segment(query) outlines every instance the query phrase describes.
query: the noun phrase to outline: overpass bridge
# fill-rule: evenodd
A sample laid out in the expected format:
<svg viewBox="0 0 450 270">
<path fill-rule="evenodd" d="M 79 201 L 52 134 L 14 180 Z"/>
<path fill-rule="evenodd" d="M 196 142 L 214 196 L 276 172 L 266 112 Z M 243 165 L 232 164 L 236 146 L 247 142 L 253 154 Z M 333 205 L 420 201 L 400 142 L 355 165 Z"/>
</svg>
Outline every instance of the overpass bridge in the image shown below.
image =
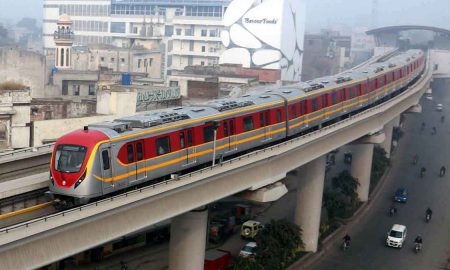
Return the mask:
<svg viewBox="0 0 450 270">
<path fill-rule="evenodd" d="M 358 191 L 361 200 L 367 200 L 370 181 L 370 173 L 373 145 L 382 141 L 377 134 L 383 130 L 386 138 L 384 146 L 389 153 L 391 143 L 392 129 L 401 113 L 419 111 L 418 105 L 420 97 L 428 89 L 431 78 L 430 60 L 421 78 L 406 91 L 380 105 L 371 108 L 337 123 L 297 138 L 223 162 L 219 164 L 151 186 L 139 189 L 100 201 L 30 221 L 0 230 L 0 259 L 3 269 L 26 269 L 39 267 L 148 227 L 168 219 L 172 218 L 172 228 L 178 228 L 171 231 L 170 256 L 170 269 L 200 269 L 203 265 L 207 224 L 207 210 L 204 205 L 246 190 L 255 190 L 272 185 L 285 177 L 287 173 L 300 167 L 298 197 L 295 221 L 302 227 L 307 251 L 316 251 L 318 240 L 325 167 L 325 154 L 343 145 L 353 142 L 358 145 L 352 159 L 360 165 L 352 173 L 361 182 Z"/>
</svg>

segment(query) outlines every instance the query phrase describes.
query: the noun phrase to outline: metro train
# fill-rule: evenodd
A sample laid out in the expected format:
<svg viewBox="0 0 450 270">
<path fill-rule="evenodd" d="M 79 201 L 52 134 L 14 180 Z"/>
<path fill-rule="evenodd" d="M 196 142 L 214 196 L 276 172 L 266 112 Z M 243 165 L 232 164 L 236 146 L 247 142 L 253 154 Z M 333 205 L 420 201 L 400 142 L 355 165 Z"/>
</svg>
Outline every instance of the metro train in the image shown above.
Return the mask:
<svg viewBox="0 0 450 270">
<path fill-rule="evenodd" d="M 417 78 L 421 75 L 425 67 L 426 58 L 421 50 L 409 50 L 341 74 L 286 86 L 273 87 L 236 98 L 217 99 L 195 106 L 174 108 L 159 112 L 151 112 L 90 125 L 61 137 L 56 141 L 50 164 L 50 193 L 62 208 L 82 204 L 115 192 L 152 181 L 157 181 L 171 174 L 188 170 L 211 162 L 215 151 L 215 157 L 224 158 L 309 132 L 338 121 L 350 115 L 386 101 L 402 91 Z"/>
</svg>

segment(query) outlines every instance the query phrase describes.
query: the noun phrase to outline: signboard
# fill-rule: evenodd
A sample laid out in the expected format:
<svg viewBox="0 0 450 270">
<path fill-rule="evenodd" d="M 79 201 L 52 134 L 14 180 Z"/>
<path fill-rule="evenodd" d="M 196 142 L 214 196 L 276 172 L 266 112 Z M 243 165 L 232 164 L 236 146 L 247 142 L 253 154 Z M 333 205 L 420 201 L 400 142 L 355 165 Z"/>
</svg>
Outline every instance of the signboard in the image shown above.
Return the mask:
<svg viewBox="0 0 450 270">
<path fill-rule="evenodd" d="M 281 76 L 282 80 L 294 81 L 301 81 L 301 76 L 305 25 L 305 4 L 306 0 L 267 0 L 263 1 L 245 0 L 234 0 L 229 5 L 224 15 L 223 23 L 226 28 L 221 34 L 222 43 L 227 48 L 221 55 L 219 62 L 225 64 L 240 64 L 244 67 L 249 68 L 254 68 L 277 69 L 281 70 Z"/>
<path fill-rule="evenodd" d="M 180 87 L 163 87 L 159 88 L 153 87 L 149 89 L 137 89 L 137 111 L 143 111 L 152 108 L 151 104 L 155 105 L 155 103 L 167 101 L 181 99 Z"/>
</svg>

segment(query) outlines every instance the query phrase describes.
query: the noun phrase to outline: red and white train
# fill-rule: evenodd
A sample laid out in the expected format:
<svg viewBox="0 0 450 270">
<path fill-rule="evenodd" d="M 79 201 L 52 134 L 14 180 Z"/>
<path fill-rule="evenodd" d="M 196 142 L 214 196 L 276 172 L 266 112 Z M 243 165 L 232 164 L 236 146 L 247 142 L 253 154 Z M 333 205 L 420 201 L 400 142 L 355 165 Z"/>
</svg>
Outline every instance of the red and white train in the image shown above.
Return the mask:
<svg viewBox="0 0 450 270">
<path fill-rule="evenodd" d="M 236 98 L 213 100 L 203 105 L 170 109 L 164 112 L 152 112 L 91 125 L 63 136 L 56 141 L 51 160 L 50 192 L 64 205 L 68 206 L 86 203 L 90 200 L 149 181 L 156 181 L 167 175 L 189 169 L 212 161 L 213 154 L 214 128 L 218 125 L 216 143 L 216 157 L 225 157 L 311 131 L 338 121 L 352 113 L 358 112 L 385 101 L 402 91 L 421 74 L 425 66 L 425 56 L 421 50 L 410 50 L 398 54 L 383 61 L 361 67 L 338 76 L 317 79 L 309 82 L 286 86 Z"/>
</svg>

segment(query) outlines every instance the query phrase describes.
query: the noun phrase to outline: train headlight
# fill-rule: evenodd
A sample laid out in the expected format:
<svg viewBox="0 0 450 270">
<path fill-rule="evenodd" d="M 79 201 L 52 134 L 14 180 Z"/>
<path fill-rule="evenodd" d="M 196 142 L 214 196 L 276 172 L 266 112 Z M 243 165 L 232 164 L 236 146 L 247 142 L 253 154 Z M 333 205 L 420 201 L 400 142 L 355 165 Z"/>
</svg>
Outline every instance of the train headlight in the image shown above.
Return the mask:
<svg viewBox="0 0 450 270">
<path fill-rule="evenodd" d="M 86 169 L 82 176 L 78 179 L 74 186 L 74 189 L 76 189 L 82 182 L 86 177 L 87 171 Z"/>
</svg>

